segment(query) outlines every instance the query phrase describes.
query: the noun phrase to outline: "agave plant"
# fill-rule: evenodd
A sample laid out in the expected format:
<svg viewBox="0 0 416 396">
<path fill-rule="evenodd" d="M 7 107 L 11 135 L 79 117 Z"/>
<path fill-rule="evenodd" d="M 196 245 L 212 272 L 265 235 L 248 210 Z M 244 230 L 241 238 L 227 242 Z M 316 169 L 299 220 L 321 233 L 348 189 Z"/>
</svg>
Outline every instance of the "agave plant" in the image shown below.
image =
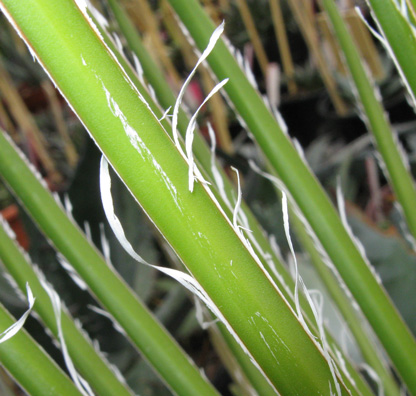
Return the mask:
<svg viewBox="0 0 416 396">
<path fill-rule="evenodd" d="M 215 26 L 197 0 L 168 0 L 199 54 L 198 61 L 175 98 L 162 72 L 149 56 L 134 27 L 118 2 L 109 0 L 108 5 L 133 54 L 137 70 L 130 66 L 113 34 L 112 27 L 96 9 L 80 0 L 0 0 L 0 8 L 73 110 L 103 154 L 100 167 L 101 199 L 107 219 L 122 248 L 140 265 L 152 268 L 174 278 L 195 297 L 201 323 L 212 331 L 215 342 L 238 387 L 235 394 L 370 395 L 376 392 L 399 396 L 401 388 L 416 395 L 416 344 L 413 336 L 390 299 L 348 224 L 341 188 L 337 187 L 338 212 L 306 162 L 300 148 L 290 137 L 280 114 L 257 90 L 244 62 L 238 62 L 231 46 L 222 38 L 224 23 Z M 59 254 L 63 263 L 100 304 L 101 309 L 137 348 L 172 392 L 179 395 L 212 395 L 219 393 L 74 222 L 67 203 L 67 211 L 49 192 L 7 134 L 0 135 L 0 174 Z M 1 329 L 0 362 L 30 395 L 82 394 L 115 395 L 132 394 L 132 390 L 96 349 L 65 308 L 56 290 L 14 243 L 6 223 L 0 233 L 1 259 L 19 289 L 27 292 L 30 308 L 15 324 L 4 308 L 0 310 Z M 220 90 L 260 151 L 264 166 L 250 161 L 253 170 L 272 182 L 282 203 L 282 220 L 291 272 L 249 208 L 242 200 L 240 173 L 233 167 L 234 186 L 215 158 L 215 134 L 210 124 L 211 150 L 197 128 L 197 117 L 204 104 Z M 384 170 L 401 208 L 409 249 L 415 249 L 416 225 L 416 190 L 406 160 L 351 37 L 333 0 L 321 1 L 343 51 L 366 123 L 373 138 Z M 130 243 L 115 212 L 109 164 L 176 256 L 178 268 L 173 269 L 147 262 Z M 407 59 L 415 54 L 413 2 L 370 1 L 370 5 L 380 26 L 379 33 L 395 62 L 410 96 L 414 99 L 413 70 Z M 290 222 L 359 346 L 370 381 L 326 327 L 322 293 L 310 290 L 301 276 L 291 232 Z M 59 343 L 70 379 L 21 327 L 32 308 Z M 191 118 L 181 107 L 188 86 L 198 67 L 206 62 L 217 82 Z"/>
</svg>

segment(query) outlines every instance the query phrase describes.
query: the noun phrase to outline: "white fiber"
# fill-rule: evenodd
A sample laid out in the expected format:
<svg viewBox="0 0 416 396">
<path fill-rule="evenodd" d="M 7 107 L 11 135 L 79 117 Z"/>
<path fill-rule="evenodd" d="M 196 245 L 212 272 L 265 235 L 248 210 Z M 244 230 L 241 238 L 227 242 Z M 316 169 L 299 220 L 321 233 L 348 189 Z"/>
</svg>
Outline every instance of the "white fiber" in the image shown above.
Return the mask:
<svg viewBox="0 0 416 396">
<path fill-rule="evenodd" d="M 133 60 L 137 76 L 138 76 L 140 82 L 144 85 L 145 85 L 144 76 L 144 72 L 141 64 L 138 58 L 135 53 L 132 53 Z"/>
<path fill-rule="evenodd" d="M 67 216 L 73 221 L 74 221 L 73 216 L 73 207 L 71 202 L 70 201 L 69 196 L 66 192 L 63 197 L 64 201 L 64 206 Z"/>
<path fill-rule="evenodd" d="M 0 344 L 8 340 L 18 333 L 23 326 L 26 320 L 33 308 L 35 301 L 32 291 L 28 283 L 26 283 L 27 297 L 28 304 L 28 308 L 22 316 L 12 325 L 7 329 L 0 334 Z"/>
<path fill-rule="evenodd" d="M 61 310 L 62 310 L 60 297 L 52 287 L 48 283 L 41 279 L 41 282 L 43 287 L 50 297 L 57 324 L 58 337 L 65 364 L 72 379 L 77 388 L 83 396 L 95 396 L 90 386 L 87 381 L 80 376 L 76 370 L 67 348 L 64 337 L 61 320 Z"/>
<path fill-rule="evenodd" d="M 385 394 L 383 384 L 379 376 L 375 370 L 372 367 L 365 363 L 360 363 L 360 367 L 366 371 L 369 376 L 377 385 L 378 392 L 377 393 L 378 396 L 384 396 Z"/>
<path fill-rule="evenodd" d="M 283 222 L 285 235 L 288 243 L 291 254 L 293 259 L 294 267 L 294 277 L 295 285 L 294 298 L 297 315 L 298 319 L 303 323 L 304 323 L 302 312 L 300 305 L 298 287 L 299 289 L 299 280 L 300 276 L 298 272 L 298 267 L 296 255 L 292 242 L 290 234 L 289 223 L 289 217 L 287 199 L 285 192 L 282 192 L 282 202 Z"/>
<path fill-rule="evenodd" d="M 10 239 L 16 241 L 16 235 L 12 228 L 10 226 L 8 222 L 8 220 L 7 222 L 0 211 L 0 224 L 3 228 L 6 233 Z"/>
<path fill-rule="evenodd" d="M 349 235 L 351 239 L 360 253 L 364 261 L 379 284 L 382 284 L 381 278 L 374 268 L 371 264 L 366 255 L 365 249 L 363 245 L 359 239 L 354 235 L 352 230 L 348 222 L 345 208 L 345 204 L 342 192 L 340 180 L 338 178 L 337 183 L 336 194 L 339 214 L 344 227 Z"/>
<path fill-rule="evenodd" d="M 85 221 L 84 222 L 84 232 L 87 239 L 90 243 L 93 243 L 92 238 L 91 228 L 89 222 Z"/>
<path fill-rule="evenodd" d="M 105 234 L 104 224 L 100 222 L 100 236 L 102 252 L 106 262 L 109 267 L 113 268 L 113 266 L 111 260 L 111 255 L 110 244 Z"/>
<path fill-rule="evenodd" d="M 214 87 L 195 112 L 191 118 L 186 131 L 185 141 L 186 155 L 187 160 L 189 168 L 188 176 L 189 180 L 189 191 L 191 192 L 193 191 L 195 168 L 195 163 L 193 158 L 193 154 L 192 145 L 194 136 L 194 132 L 196 125 L 196 118 L 199 112 L 209 99 L 225 85 L 228 81 L 228 78 L 219 83 Z"/>
<path fill-rule="evenodd" d="M 205 320 L 204 315 L 204 307 L 202 304 L 201 300 L 194 295 L 193 295 L 195 307 L 195 312 L 196 318 L 199 324 L 203 330 L 206 330 L 219 321 L 219 319 L 210 320 L 210 321 Z"/>
<path fill-rule="evenodd" d="M 10 273 L 6 271 L 1 271 L 1 275 L 7 282 L 19 299 L 23 300 L 25 299 L 25 295 L 24 294 L 20 288 L 16 281 Z M 1 270 L 4 268 L 0 267 L 0 271 Z M 33 317 L 33 312 L 32 315 Z M 1 261 L 0 263 L 1 265 Z"/>
<path fill-rule="evenodd" d="M 235 230 L 239 230 L 238 219 L 238 215 L 240 210 L 242 195 L 240 181 L 239 173 L 237 169 L 233 167 L 230 168 L 237 174 L 237 179 L 238 185 L 237 183 L 238 188 L 237 199 L 233 213 L 233 225 L 235 229 Z"/>
<path fill-rule="evenodd" d="M 185 154 L 180 143 L 179 136 L 177 129 L 179 110 L 180 107 L 187 88 L 199 65 L 204 62 L 215 46 L 224 30 L 224 22 L 217 27 L 211 36 L 208 44 L 206 48 L 199 58 L 196 64 L 183 84 L 179 93 L 173 109 L 172 120 L 172 132 L 174 143 L 178 150 L 188 163 L 189 168 L 188 175 L 189 191 L 192 192 L 194 184 L 195 178 L 201 182 L 206 183 L 199 171 L 197 171 L 194 160 L 192 146 L 196 124 L 196 118 L 199 112 L 209 99 L 224 86 L 228 79 L 222 81 L 216 85 L 204 100 L 202 104 L 198 108 L 191 118 L 186 131 L 185 140 Z"/>
<path fill-rule="evenodd" d="M 251 69 L 249 60 L 245 57 L 243 55 L 239 50 L 234 47 L 227 37 L 224 37 L 223 40 L 231 54 L 235 59 L 240 68 L 247 78 L 247 79 L 254 89 L 258 90 L 258 88 L 256 80 L 254 75 Z"/>
<path fill-rule="evenodd" d="M 83 290 L 88 290 L 88 287 L 84 280 L 81 278 L 75 269 L 60 252 L 57 252 L 56 256 L 57 256 L 58 261 L 68 274 L 77 286 Z"/>
<path fill-rule="evenodd" d="M 121 334 L 124 336 L 128 336 L 127 335 L 126 331 L 122 328 L 111 314 L 107 311 L 106 310 L 93 305 L 88 305 L 89 309 L 100 315 L 105 317 L 110 320 L 115 330 L 116 330 Z"/>
<path fill-rule="evenodd" d="M 173 110 L 172 125 L 172 131 L 175 144 L 179 151 L 184 154 L 181 148 L 179 143 L 179 139 L 177 130 L 179 109 L 186 89 L 195 73 L 197 68 L 208 56 L 213 49 L 216 43 L 219 39 L 224 30 L 224 22 L 216 28 L 212 35 L 206 48 L 198 60 L 195 66 L 185 81 L 179 93 Z"/>
<path fill-rule="evenodd" d="M 171 106 L 167 109 L 166 109 L 162 116 L 159 120 L 159 122 L 160 122 L 165 119 L 168 115 L 169 112 L 171 108 Z"/>
<path fill-rule="evenodd" d="M 100 11 L 98 11 L 89 1 L 88 8 L 89 10 L 93 16 L 99 24 L 103 30 L 107 30 L 105 29 L 109 28 L 109 23 L 106 18 L 102 15 Z"/>
<path fill-rule="evenodd" d="M 253 248 L 254 245 L 258 251 L 269 265 L 270 269 L 276 276 L 283 286 L 289 293 L 291 296 L 291 292 L 280 275 L 275 269 L 274 262 L 267 259 L 267 253 L 262 250 L 252 234 L 246 217 L 244 213 L 241 209 L 241 200 L 242 194 L 238 170 L 232 166 L 231 168 L 237 175 L 238 184 L 237 198 L 233 212 L 233 218 L 232 225 L 234 230 L 241 241 L 257 264 L 283 300 L 285 300 L 289 308 L 290 307 L 290 303 L 286 301 L 285 297 L 282 293 L 275 281 L 267 270 L 256 252 Z M 245 230 L 248 236 L 248 240 L 244 232 Z M 239 222 L 240 222 L 244 225 L 240 226 Z M 251 243 L 252 240 L 253 245 Z"/>
<path fill-rule="evenodd" d="M 211 169 L 212 175 L 218 191 L 222 199 L 229 209 L 232 209 L 232 206 L 230 202 L 226 193 L 223 179 L 216 165 L 216 157 L 215 153 L 216 147 L 216 140 L 215 133 L 210 122 L 207 125 L 211 144 L 210 148 L 211 152 Z"/>
<path fill-rule="evenodd" d="M 215 155 L 216 141 L 214 130 L 209 122 L 208 124 L 208 128 L 211 144 L 211 171 L 218 191 L 223 201 L 230 210 L 237 215 L 244 229 L 249 231 L 249 222 L 243 210 L 235 210 L 232 205 L 225 190 L 224 181 L 216 165 Z M 283 279 L 277 270 L 272 255 L 268 252 L 264 252 L 262 248 L 252 233 L 248 231 L 247 235 L 250 241 L 264 259 L 275 276 L 285 288 L 288 292 L 288 288 Z"/>
<path fill-rule="evenodd" d="M 294 297 L 296 310 L 298 319 L 307 333 L 309 334 L 312 340 L 316 340 L 316 338 L 310 330 L 303 316 L 299 298 L 299 284 L 302 288 L 305 296 L 313 313 L 318 328 L 321 350 L 328 364 L 335 386 L 336 394 L 340 396 L 342 394 L 339 381 L 339 372 L 330 354 L 329 346 L 327 342 L 323 321 L 323 299 L 321 293 L 315 291 L 312 295 L 318 297 L 314 299 L 304 283 L 298 271 L 298 265 L 296 255 L 290 235 L 289 216 L 288 205 L 286 193 L 282 190 L 282 206 L 284 230 L 289 247 L 291 253 L 294 261 L 295 277 L 295 288 Z M 332 383 L 328 384 L 332 389 Z"/>
</svg>

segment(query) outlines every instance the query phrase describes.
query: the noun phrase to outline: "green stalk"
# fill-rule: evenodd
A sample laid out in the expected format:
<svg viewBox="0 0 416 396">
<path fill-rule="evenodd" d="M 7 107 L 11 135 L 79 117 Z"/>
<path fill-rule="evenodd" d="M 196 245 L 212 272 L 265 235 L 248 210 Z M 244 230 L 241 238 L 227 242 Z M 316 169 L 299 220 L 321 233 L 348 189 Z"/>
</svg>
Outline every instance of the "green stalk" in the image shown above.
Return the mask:
<svg viewBox="0 0 416 396">
<path fill-rule="evenodd" d="M 0 362 L 5 368 L 27 392 L 30 396 L 81 396 L 81 394 L 70 379 L 63 372 L 56 364 L 38 345 L 27 333 L 24 329 L 20 329 L 18 333 L 8 340 L 0 344 Z M 0 333 L 10 327 L 15 321 L 7 312 L 4 307 L 0 304 Z"/>
<path fill-rule="evenodd" d="M 342 49 L 366 116 L 368 120 L 368 125 L 375 139 L 376 144 L 385 165 L 389 179 L 404 213 L 405 218 L 411 233 L 416 241 L 416 213 L 415 209 L 416 195 L 416 189 L 412 177 L 399 149 L 397 138 L 393 133 L 381 103 L 374 93 L 374 88 L 363 66 L 359 53 L 347 28 L 335 5 L 332 1 L 322 0 Z M 416 60 L 416 40 L 409 24 L 400 15 L 396 8 L 388 1 L 383 1 L 383 7 L 377 7 L 381 15 L 389 16 L 386 24 L 389 28 L 388 32 L 394 35 L 395 45 L 399 47 L 397 63 L 401 64 L 399 60 L 403 59 L 403 68 L 409 76 L 409 85 L 416 84 L 416 74 L 413 63 L 411 68 L 408 60 Z M 406 44 L 400 41 L 400 47 L 397 38 L 403 35 Z M 404 57 L 403 46 L 407 50 Z M 395 24 L 401 22 L 400 26 Z"/>
<path fill-rule="evenodd" d="M 68 349 L 70 356 L 81 375 L 85 378 L 92 388 L 96 390 L 97 394 L 110 396 L 114 395 L 127 396 L 132 394 L 116 377 L 113 370 L 109 367 L 97 353 L 93 346 L 80 331 L 75 324 L 69 314 L 62 310 L 61 315 L 61 322 L 64 339 Z M 23 253 L 13 241 L 4 229 L 0 226 L 0 260 L 4 265 L 18 285 L 22 292 L 25 292 L 26 284 L 28 282 L 36 299 L 36 303 L 34 309 L 39 315 L 42 320 L 58 340 L 58 334 L 57 323 L 52 304 L 49 296 L 43 287 L 39 279 L 37 274 L 28 262 Z"/>
<path fill-rule="evenodd" d="M 26 209 L 52 243 L 64 256 L 88 285 L 93 293 L 100 302 L 112 315 L 170 388 L 179 394 L 190 395 L 197 393 L 209 395 L 216 395 L 215 390 L 202 378 L 200 373 L 176 343 L 141 302 L 137 298 L 120 277 L 109 267 L 99 252 L 90 244 L 81 231 L 68 217 L 49 192 L 44 188 L 6 138 L 2 133 L 0 137 L 0 174 L 16 195 L 20 198 Z"/>
<path fill-rule="evenodd" d="M 270 381 L 281 394 L 302 394 L 315 395 L 328 393 L 329 387 L 336 388 L 327 362 L 288 305 L 243 244 L 235 229 L 217 207 L 208 193 L 206 184 L 196 183 L 193 192 L 189 193 L 188 166 L 170 138 L 142 100 L 74 3 L 70 1 L 34 0 L 24 1 L 2 0 L 3 7 L 37 55 L 40 61 L 94 138 L 108 160 L 140 204 L 215 304 L 217 314 L 222 316 L 251 354 Z M 114 285 L 105 287 L 101 282 L 95 289 L 105 288 L 109 308 L 117 296 Z M 76 268 L 82 277 L 91 282 L 91 275 L 84 264 Z M 177 363 L 170 366 L 171 371 L 178 371 L 180 367 Z M 127 304 L 123 300 L 124 306 L 118 308 L 125 314 Z M 119 319 L 122 313 L 108 309 Z M 12 171 L 2 167 L 1 172 L 6 174 Z M 347 395 L 345 387 L 341 384 L 341 393 Z M 61 227 L 57 226 L 52 235 L 59 233 Z M 25 194 L 17 192 L 24 199 Z M 64 252 L 67 257 L 72 252 Z"/>
<path fill-rule="evenodd" d="M 228 96 L 254 136 L 273 167 L 285 185 L 291 196 L 309 223 L 361 308 L 375 332 L 410 389 L 416 392 L 416 342 L 381 285 L 375 279 L 362 256 L 345 229 L 336 211 L 316 179 L 305 164 L 274 118 L 270 113 L 259 95 L 249 82 L 224 43 L 220 42 L 207 60 L 219 80 L 231 75 L 230 81 L 224 86 Z M 199 49 L 203 48 L 214 27 L 212 23 L 199 5 L 195 0 L 168 0 L 189 31 Z"/>
</svg>

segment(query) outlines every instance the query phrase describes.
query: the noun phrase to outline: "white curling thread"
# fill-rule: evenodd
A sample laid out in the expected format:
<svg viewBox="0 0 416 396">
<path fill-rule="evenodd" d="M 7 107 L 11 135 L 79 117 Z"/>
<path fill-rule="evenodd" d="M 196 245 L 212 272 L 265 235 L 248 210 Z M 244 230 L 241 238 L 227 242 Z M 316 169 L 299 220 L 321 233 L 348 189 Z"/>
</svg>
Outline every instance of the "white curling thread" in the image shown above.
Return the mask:
<svg viewBox="0 0 416 396">
<path fill-rule="evenodd" d="M 356 382 L 355 381 L 352 377 L 347 367 L 346 362 L 342 353 L 334 346 L 333 345 L 334 352 L 337 359 L 339 365 L 345 375 L 353 386 L 356 386 Z"/>
<path fill-rule="evenodd" d="M 343 197 L 340 179 L 338 177 L 337 183 L 336 194 L 339 214 L 343 225 L 350 237 L 353 242 L 363 258 L 364 261 L 370 270 L 372 274 L 378 283 L 382 284 L 381 278 L 374 268 L 371 264 L 366 255 L 365 249 L 363 245 L 359 239 L 355 236 L 348 222 L 346 212 L 345 206 L 345 202 Z"/>
<path fill-rule="evenodd" d="M 88 290 L 88 287 L 85 281 L 83 280 L 75 269 L 68 261 L 60 252 L 57 252 L 56 256 L 58 261 L 63 268 L 68 274 L 77 286 L 82 290 Z"/>
<path fill-rule="evenodd" d="M 360 363 L 360 367 L 366 371 L 369 376 L 377 385 L 377 395 L 380 396 L 385 396 L 384 387 L 381 379 L 377 373 L 372 367 L 365 363 Z"/>
<path fill-rule="evenodd" d="M 186 91 L 186 90 L 198 67 L 208 56 L 212 51 L 224 30 L 224 22 L 216 28 L 211 36 L 208 44 L 206 48 L 199 58 L 196 64 L 183 84 L 179 93 L 173 109 L 172 120 L 172 132 L 174 143 L 178 150 L 188 163 L 189 168 L 188 175 L 189 191 L 193 192 L 194 183 L 196 179 L 203 183 L 206 183 L 201 174 L 196 170 L 196 166 L 193 155 L 192 146 L 196 124 L 196 118 L 199 112 L 209 99 L 225 85 L 228 79 L 223 80 L 214 87 L 198 108 L 191 118 L 186 130 L 185 141 L 185 153 L 183 150 L 181 145 L 177 128 L 178 122 L 179 109 Z"/>
<path fill-rule="evenodd" d="M 296 254 L 293 245 L 290 234 L 289 215 L 287 199 L 286 193 L 282 191 L 282 206 L 283 220 L 284 230 L 286 238 L 291 254 L 293 260 L 294 272 L 294 279 L 295 283 L 294 298 L 296 311 L 296 315 L 298 319 L 302 324 L 305 329 L 312 338 L 315 338 L 312 333 L 309 329 L 304 319 L 300 305 L 299 296 L 299 284 L 303 282 L 301 278 L 298 270 L 298 266 Z"/>
<path fill-rule="evenodd" d="M 258 91 L 258 87 L 256 79 L 253 73 L 248 60 L 236 47 L 234 47 L 228 38 L 224 36 L 223 40 L 228 49 L 230 53 L 235 59 L 242 72 L 244 73 L 247 79 L 254 89 Z"/>
<path fill-rule="evenodd" d="M 121 55 L 123 54 L 123 45 L 120 38 L 117 34 L 113 32 L 111 37 L 109 34 L 109 38 L 111 39 L 112 38 L 116 48 Z"/>
<path fill-rule="evenodd" d="M 242 226 L 239 225 L 239 218 L 242 212 L 240 210 L 242 193 L 241 188 L 238 170 L 232 166 L 231 168 L 237 175 L 238 184 L 237 185 L 237 200 L 233 212 L 233 220 L 231 224 L 238 237 L 249 252 L 259 267 L 281 297 L 285 301 L 289 308 L 291 307 L 290 303 L 288 302 L 276 283 L 253 248 L 252 243 L 251 245 L 250 240 L 256 240 L 252 235 L 251 231 L 248 227 L 248 223 Z M 272 264 L 271 269 L 275 274 L 290 296 L 292 293 L 281 277 L 276 270 L 273 271 L 274 265 L 273 261 Z M 255 242 L 255 246 L 257 247 L 260 254 L 265 258 L 266 262 L 268 262 L 265 257 L 266 253 L 263 252 L 259 245 Z M 249 239 L 247 239 L 245 234 L 244 234 L 243 230 L 246 231 Z"/>
<path fill-rule="evenodd" d="M 216 43 L 219 39 L 224 30 L 224 22 L 218 26 L 213 33 L 206 48 L 198 60 L 196 64 L 182 86 L 177 98 L 173 111 L 172 122 L 172 131 L 175 144 L 179 151 L 185 156 L 179 142 L 179 137 L 177 129 L 178 121 L 179 108 L 181 104 L 186 89 L 195 73 L 197 68 L 208 56 L 213 49 Z"/>
<path fill-rule="evenodd" d="M 204 309 L 201 300 L 199 299 L 194 295 L 193 295 L 195 307 L 195 315 L 198 322 L 200 326 L 203 330 L 206 330 L 216 323 L 218 323 L 219 319 L 218 318 L 209 321 L 205 320 L 204 315 Z"/>
<path fill-rule="evenodd" d="M 6 281 L 13 290 L 17 297 L 23 300 L 25 300 L 26 296 L 25 295 L 22 291 L 14 278 L 6 271 L 1 271 L 1 275 Z M 4 268 L 0 267 L 0 271 L 1 270 Z"/>
<path fill-rule="evenodd" d="M 71 202 L 67 193 L 65 193 L 63 197 L 64 200 L 63 205 L 65 209 L 67 216 L 72 220 L 70 221 L 74 221 L 73 214 L 73 207 Z"/>
<path fill-rule="evenodd" d="M 28 304 L 28 308 L 20 318 L 12 325 L 1 333 L 0 334 L 0 344 L 7 341 L 17 334 L 23 327 L 25 322 L 32 310 L 34 305 L 35 301 L 32 291 L 28 283 L 26 283 L 27 297 Z"/>
<path fill-rule="evenodd" d="M 139 80 L 143 85 L 144 87 L 146 84 L 144 78 L 144 72 L 140 61 L 136 55 L 135 53 L 132 53 L 133 60 L 136 73 L 139 79 Z"/>
<path fill-rule="evenodd" d="M 88 4 L 88 8 L 91 13 L 96 20 L 99 24 L 103 30 L 107 30 L 109 27 L 109 23 L 107 20 L 99 10 L 97 9 L 89 2 Z"/>
<path fill-rule="evenodd" d="M 215 133 L 210 122 L 207 125 L 211 144 L 210 148 L 211 154 L 211 170 L 214 180 L 215 184 L 220 195 L 226 205 L 229 209 L 233 209 L 232 208 L 231 202 L 230 202 L 226 193 L 223 179 L 216 165 L 216 157 L 215 153 L 216 149 L 216 140 Z"/>
<path fill-rule="evenodd" d="M 58 338 L 65 363 L 69 373 L 75 385 L 80 392 L 84 396 L 95 396 L 90 386 L 86 380 L 80 376 L 76 369 L 68 351 L 63 332 L 61 318 L 61 314 L 62 310 L 61 301 L 59 296 L 53 288 L 43 279 L 41 279 L 42 286 L 49 296 L 51 301 L 57 324 Z"/>
<path fill-rule="evenodd" d="M 237 200 L 234 208 L 233 215 L 233 224 L 234 228 L 237 232 L 242 234 L 243 237 L 246 238 L 245 237 L 241 232 L 241 228 L 238 224 L 238 214 L 240 209 L 242 197 L 242 196 L 239 173 L 237 169 L 235 167 L 231 167 L 231 168 L 237 175 L 237 189 L 238 187 Z"/>
<path fill-rule="evenodd" d="M 218 191 L 222 199 L 226 205 L 231 211 L 235 212 L 235 209 L 231 203 L 226 192 L 223 179 L 216 165 L 215 155 L 216 143 L 215 133 L 210 123 L 208 123 L 208 129 L 211 145 L 211 171 Z M 272 257 L 270 253 L 264 252 L 262 248 L 258 243 L 254 236 L 250 231 L 249 222 L 243 210 L 237 210 L 237 215 L 242 225 L 242 228 L 246 230 L 250 242 L 257 250 L 264 259 L 275 276 L 291 295 L 291 292 L 278 272 Z M 241 239 L 239 231 L 238 233 Z M 242 238 L 245 238 L 244 234 Z"/>
<path fill-rule="evenodd" d="M 310 306 L 316 322 L 318 329 L 320 343 L 315 343 L 322 352 L 328 363 L 329 368 L 335 384 L 337 394 L 340 394 L 340 386 L 339 381 L 343 382 L 338 369 L 330 353 L 330 347 L 326 338 L 323 322 L 322 304 L 319 300 L 315 301 L 312 299 L 311 294 L 302 280 L 299 276 L 298 281 L 304 292 L 306 298 Z M 330 260 L 309 224 L 296 205 L 291 198 L 294 211 L 304 225 L 308 233 L 313 239 L 317 250 L 328 267 L 332 270 L 347 294 L 352 298 L 351 294 L 334 266 Z M 287 192 L 283 183 L 276 177 L 260 170 L 254 162 L 250 161 L 250 165 L 257 173 L 270 180 L 277 188 L 281 189 L 283 195 L 286 199 L 282 201 L 282 209 L 284 216 L 285 234 L 288 235 L 288 222 L 287 199 L 291 195 Z M 295 298 L 294 296 L 296 311 L 301 313 L 299 304 L 296 280 L 297 269 L 295 265 Z M 299 315 L 299 319 L 306 332 L 311 336 L 312 340 L 316 340 L 316 338 L 310 331 L 303 317 Z M 297 260 L 291 246 L 287 235 L 287 237 L 293 260 Z M 322 298 L 320 294 L 317 295 Z M 314 292 L 314 295 L 318 294 Z"/>
<path fill-rule="evenodd" d="M 111 314 L 107 311 L 106 310 L 93 305 L 88 305 L 88 308 L 92 311 L 110 320 L 115 330 L 122 334 L 122 335 L 127 337 L 127 335 L 126 331 L 122 328 Z"/>
<path fill-rule="evenodd" d="M 114 267 L 111 260 L 111 253 L 110 244 L 108 239 L 105 234 L 104 224 L 100 222 L 100 237 L 102 252 L 105 260 L 107 264 L 110 268 L 114 269 Z"/>
<path fill-rule="evenodd" d="M 88 221 L 84 221 L 84 232 L 87 239 L 91 244 L 93 244 L 91 228 L 89 223 Z"/>
<path fill-rule="evenodd" d="M 302 326 L 313 341 L 317 340 L 309 328 L 303 316 L 299 298 L 299 286 L 301 286 L 305 296 L 311 309 L 318 327 L 319 339 L 320 343 L 316 343 L 316 344 L 323 354 L 328 364 L 333 381 L 335 385 L 336 394 L 340 396 L 342 394 L 339 379 L 340 377 L 338 369 L 330 354 L 329 347 L 326 338 L 323 322 L 323 315 L 322 311 L 323 307 L 323 303 L 322 294 L 315 292 L 315 296 L 318 293 L 319 299 L 314 301 L 304 282 L 299 273 L 297 260 L 290 234 L 289 216 L 287 196 L 283 190 L 282 192 L 282 202 L 283 222 L 285 234 L 294 263 L 295 281 L 295 285 L 294 298 L 297 317 Z M 333 394 L 332 389 L 332 384 L 328 383 L 331 389 L 331 394 Z"/>
<path fill-rule="evenodd" d="M 312 239 L 314 243 L 315 248 L 320 255 L 323 261 L 333 273 L 344 290 L 351 299 L 352 296 L 349 290 L 346 286 L 336 268 L 333 264 L 309 223 L 299 209 L 294 201 L 291 197 L 284 184 L 276 177 L 268 173 L 261 170 L 253 161 L 249 161 L 250 167 L 257 173 L 267 179 L 279 189 L 285 192 L 288 197 L 291 201 L 292 207 L 295 214 L 300 220 L 305 228 L 308 234 Z"/>
<path fill-rule="evenodd" d="M 160 122 L 166 118 L 167 118 L 168 115 L 171 108 L 171 106 L 169 106 L 168 109 L 166 109 L 162 116 L 159 120 L 159 122 Z"/>
<path fill-rule="evenodd" d="M 189 180 L 189 191 L 193 192 L 195 168 L 196 167 L 193 156 L 192 145 L 194 137 L 194 132 L 196 125 L 196 118 L 199 112 L 209 99 L 225 85 L 228 81 L 228 78 L 219 83 L 214 87 L 195 112 L 191 118 L 186 131 L 185 140 L 186 156 L 189 168 L 188 176 Z"/>
</svg>

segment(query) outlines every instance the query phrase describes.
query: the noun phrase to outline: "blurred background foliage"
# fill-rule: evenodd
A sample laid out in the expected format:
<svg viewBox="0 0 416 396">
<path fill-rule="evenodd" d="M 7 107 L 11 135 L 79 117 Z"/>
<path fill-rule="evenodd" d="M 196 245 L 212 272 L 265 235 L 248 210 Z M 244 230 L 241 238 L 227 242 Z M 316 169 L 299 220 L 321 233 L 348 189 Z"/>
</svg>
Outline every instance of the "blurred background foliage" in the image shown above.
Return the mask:
<svg viewBox="0 0 416 396">
<path fill-rule="evenodd" d="M 323 17 L 314 1 L 306 0 L 279 0 L 289 52 L 283 51 L 277 40 L 276 17 L 268 0 L 203 0 L 204 5 L 215 21 L 226 20 L 226 35 L 234 47 L 241 52 L 261 91 L 282 114 L 291 136 L 300 142 L 310 166 L 333 199 L 338 181 L 342 184 L 349 222 L 354 233 L 363 243 L 368 257 L 411 330 L 416 333 L 416 296 L 416 259 L 402 230 L 402 216 L 395 204 L 395 198 L 379 167 L 376 155 L 354 99 L 354 95 Z M 243 394 L 243 390 L 234 387 L 212 344 L 208 332 L 202 330 L 195 316 L 194 301 L 180 285 L 145 266 L 137 265 L 116 241 L 105 220 L 98 188 L 99 152 L 65 102 L 49 81 L 1 14 L 0 17 L 0 125 L 8 131 L 62 201 L 68 197 L 72 205 L 74 218 L 100 249 L 105 248 L 104 237 L 108 240 L 112 263 L 120 274 L 146 303 L 224 395 Z M 92 339 L 96 339 L 109 359 L 117 365 L 134 391 L 142 395 L 167 395 L 171 394 L 107 318 L 92 309 L 96 304 L 91 296 L 77 286 L 59 262 L 54 251 L 21 209 L 14 217 L 23 224 L 13 226 L 23 231 L 20 241 L 60 294 L 73 315 L 79 318 Z M 210 121 L 219 135 L 217 152 L 225 169 L 236 165 L 244 177 L 243 195 L 268 234 L 274 236 L 284 257 L 289 253 L 284 235 L 280 203 L 271 185 L 247 166 L 247 158 L 261 159 L 255 146 L 229 109 L 224 110 L 223 99 L 218 98 L 202 110 L 199 120 L 202 132 L 206 132 L 206 122 Z M 186 46 L 166 1 L 120 0 L 137 27 L 149 52 L 166 74 L 175 93 L 196 60 L 191 46 Z M 353 1 L 343 1 L 345 12 L 361 42 L 368 41 L 368 66 L 376 77 L 385 108 L 406 151 L 414 174 L 416 163 L 416 116 L 407 103 L 404 88 L 384 50 L 352 14 Z M 133 245 L 147 261 L 160 265 L 172 265 L 173 259 L 168 246 L 155 234 L 152 226 L 121 183 L 114 178 L 113 190 L 116 210 Z M 25 304 L 4 274 L 0 279 L 0 299 L 16 317 L 25 309 Z M 193 82 L 186 98 L 186 105 L 193 110 L 200 104 L 209 87 L 209 78 L 202 70 Z M 36 320 L 31 318 L 26 327 L 62 365 L 62 357 Z M 308 287 L 317 287 L 315 275 L 308 258 L 297 245 L 304 279 Z M 4 215 L 20 205 L 0 183 L 0 208 Z M 20 393 L 4 373 L 0 371 L 0 393 L 6 395 Z M 92 2 L 106 17 L 124 43 L 105 1 Z M 364 15 L 372 22 L 365 5 L 358 2 Z M 339 320 L 335 314 L 328 317 L 334 327 Z M 295 12 L 298 5 L 303 7 L 303 18 Z M 248 17 L 255 29 L 248 28 Z M 256 48 L 256 34 L 260 40 Z"/>
</svg>

